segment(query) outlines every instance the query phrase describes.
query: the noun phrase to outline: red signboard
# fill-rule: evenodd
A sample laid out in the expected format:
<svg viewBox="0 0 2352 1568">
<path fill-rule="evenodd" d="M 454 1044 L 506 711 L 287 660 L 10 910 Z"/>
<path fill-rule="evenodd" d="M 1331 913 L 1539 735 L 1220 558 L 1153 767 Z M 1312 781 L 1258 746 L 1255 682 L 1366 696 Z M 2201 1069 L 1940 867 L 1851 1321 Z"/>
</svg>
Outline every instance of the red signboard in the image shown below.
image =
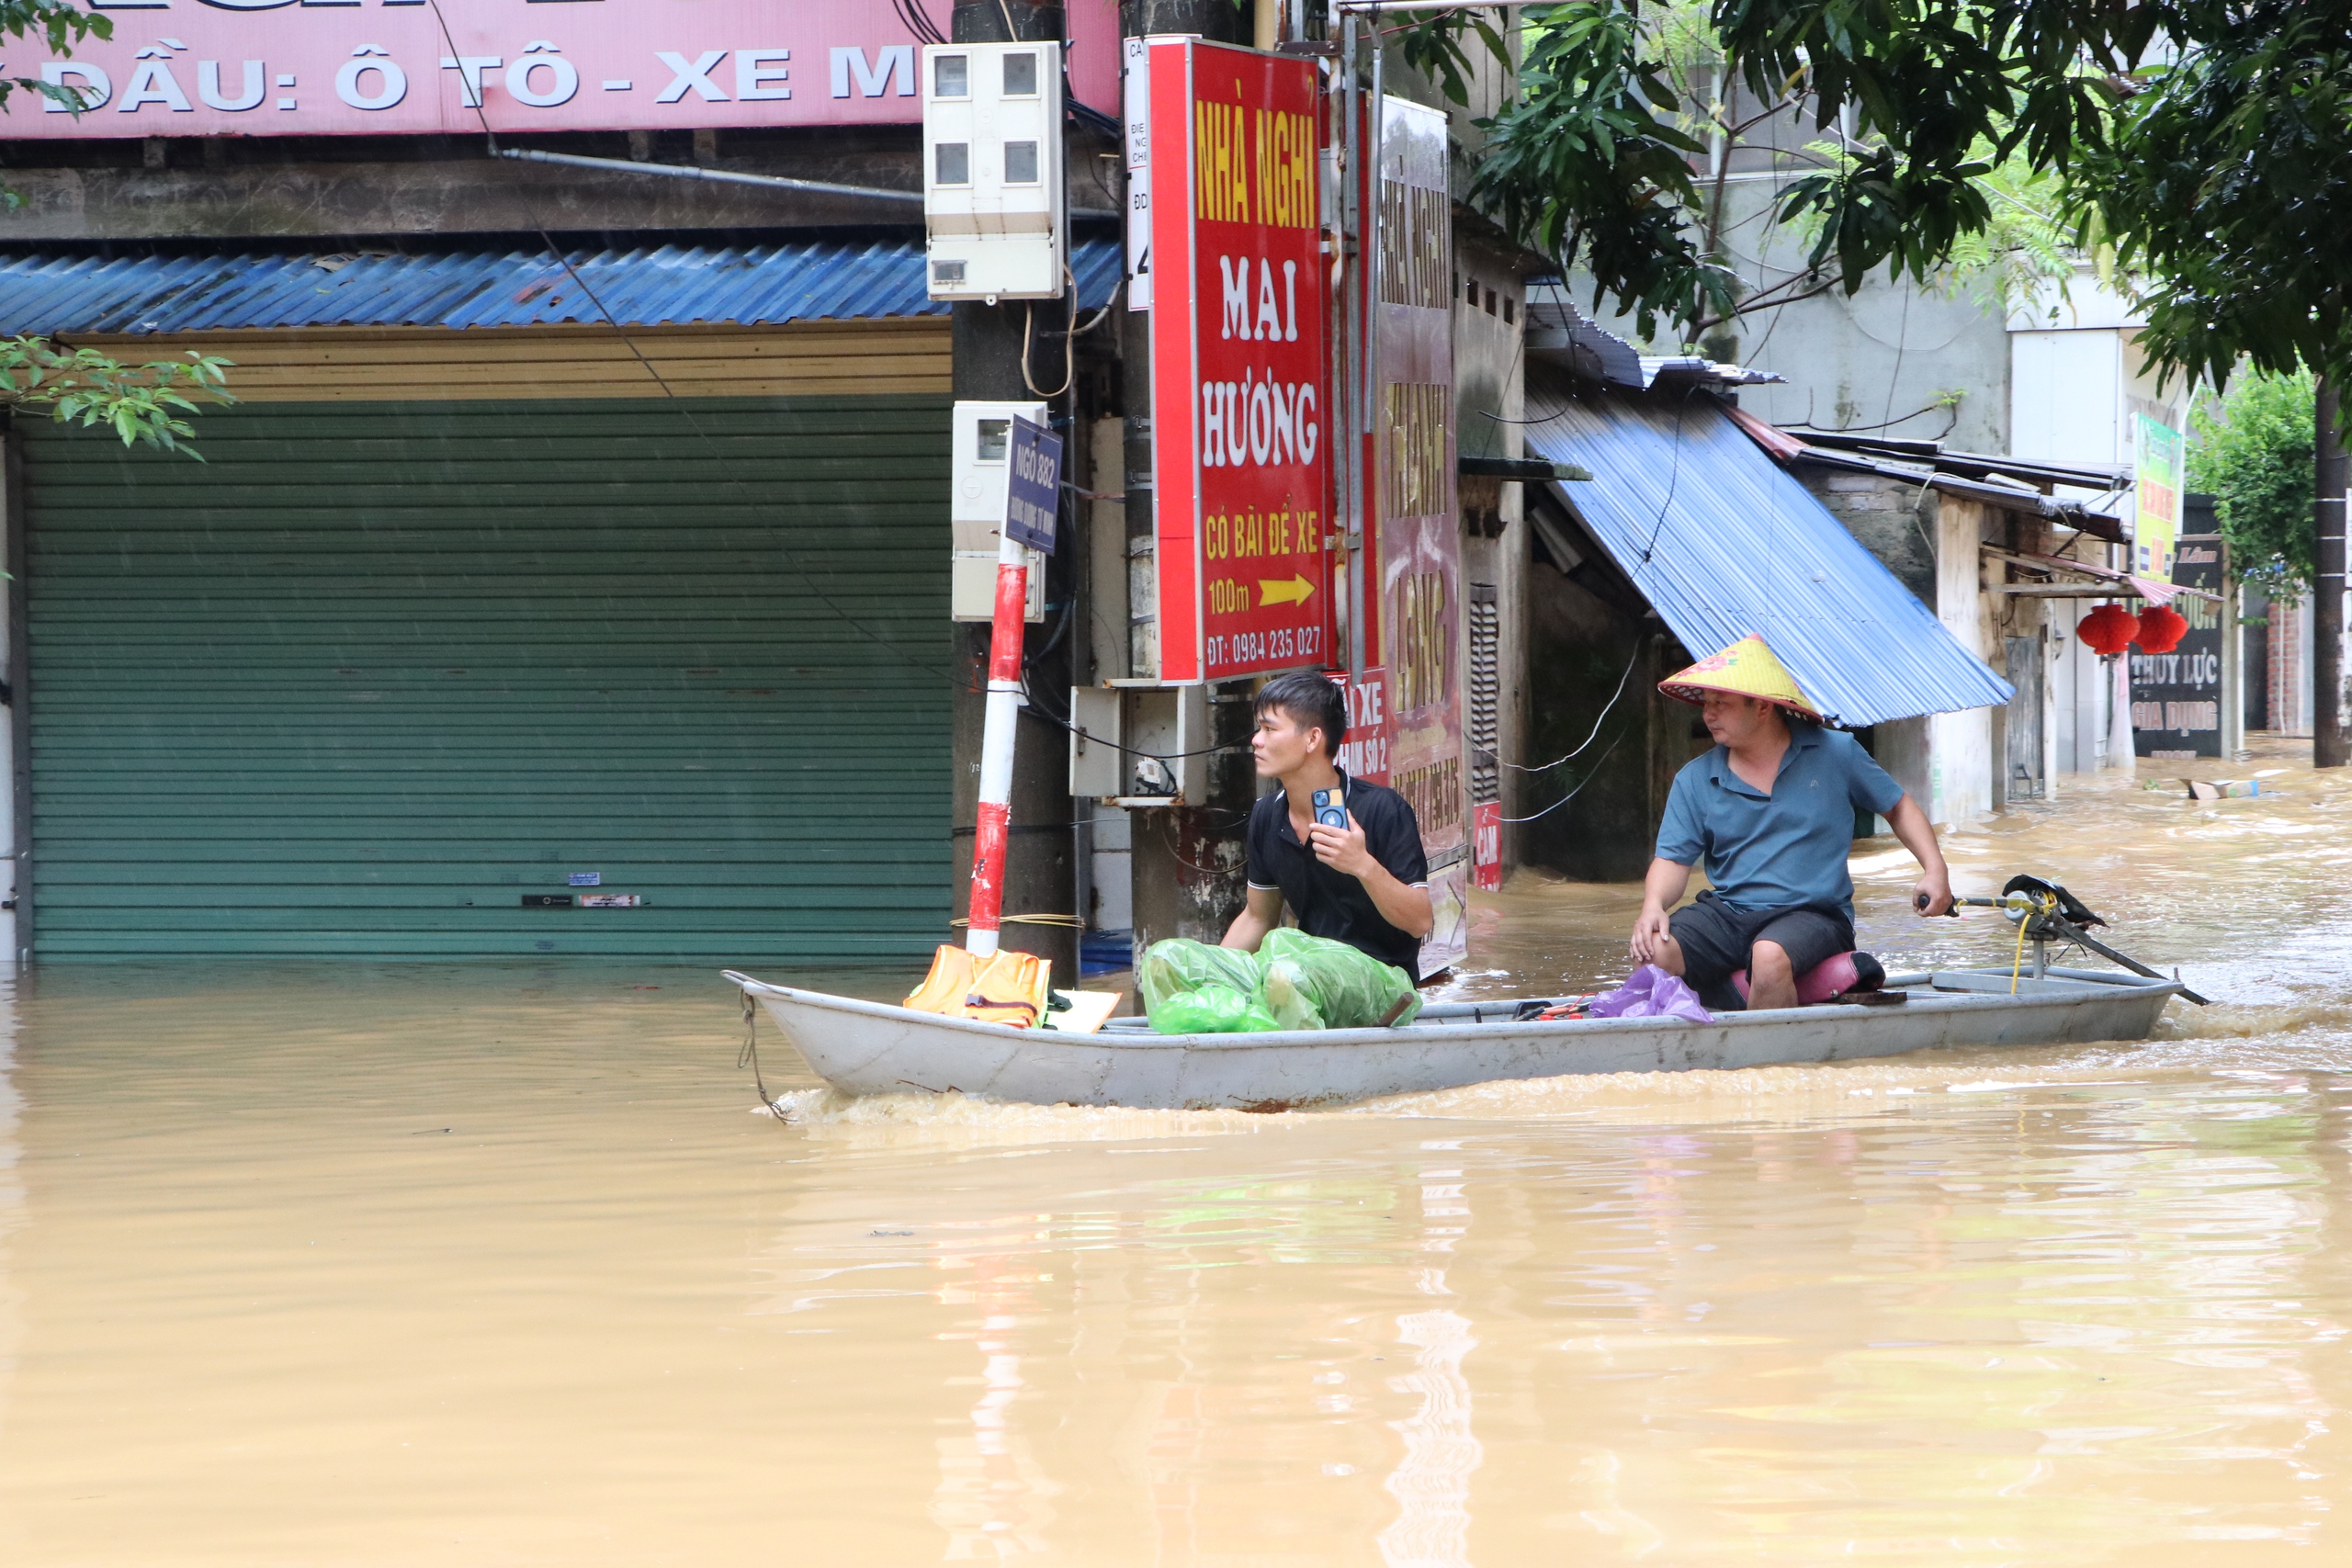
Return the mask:
<svg viewBox="0 0 2352 1568">
<path fill-rule="evenodd" d="M 1159 678 L 1171 682 L 1218 680 L 1326 660 L 1331 573 L 1326 535 L 1329 414 L 1325 356 L 1326 273 L 1319 255 L 1318 93 L 1314 62 L 1183 39 L 1152 39 L 1148 45 L 1153 291 L 1150 327 L 1154 413 Z"/>
<path fill-rule="evenodd" d="M 1474 851 L 1475 886 L 1489 892 L 1501 887 L 1500 821 L 1500 803 L 1486 802 L 1474 806 Z"/>
<path fill-rule="evenodd" d="M 49 82 L 80 96 L 84 112 L 20 90 L 7 106 L 9 139 L 451 133 L 644 130 L 919 122 L 918 42 L 892 6 L 865 0 L 599 0 L 594 4 L 545 5 L 536 0 L 474 0 L 434 6 L 413 0 L 96 0 L 113 23 L 112 40 L 83 39 L 66 55 L 48 50 L 37 35 L 9 41 L 5 75 Z M 1069 0 L 1068 73 L 1076 96 L 1105 110 L 1116 107 L 1117 16 L 1114 0 Z M 922 0 L 943 32 L 952 11 L 947 0 Z"/>
<path fill-rule="evenodd" d="M 1348 733 L 1340 752 L 1340 765 L 1351 778 L 1385 785 L 1389 783 L 1390 762 L 1389 751 L 1394 731 L 1387 707 L 1387 671 L 1375 667 L 1354 678 L 1340 677 L 1346 694 Z"/>
</svg>

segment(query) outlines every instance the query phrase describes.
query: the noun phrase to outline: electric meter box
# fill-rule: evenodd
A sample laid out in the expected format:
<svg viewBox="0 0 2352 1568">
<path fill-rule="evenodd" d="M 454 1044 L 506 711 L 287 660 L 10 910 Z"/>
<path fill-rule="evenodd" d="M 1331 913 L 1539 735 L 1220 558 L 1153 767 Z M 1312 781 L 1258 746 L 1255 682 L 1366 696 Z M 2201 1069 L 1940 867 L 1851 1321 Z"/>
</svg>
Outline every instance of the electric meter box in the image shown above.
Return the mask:
<svg viewBox="0 0 2352 1568">
<path fill-rule="evenodd" d="M 957 550 L 994 549 L 1006 516 L 1010 467 L 1011 425 L 1016 416 L 1042 426 L 1049 425 L 1048 405 L 1042 401 L 1002 401 L 961 400 L 954 403 L 951 423 L 952 477 L 951 514 Z"/>
<path fill-rule="evenodd" d="M 924 189 L 929 297 L 944 300 L 1059 298 L 1064 294 L 1068 243 L 1064 162 L 1062 44 L 1055 41 L 935 44 L 924 48 L 922 81 Z"/>
<path fill-rule="evenodd" d="M 1045 426 L 1050 420 L 1046 403 L 1035 401 L 956 400 L 951 419 L 952 618 L 961 622 L 992 621 L 998 557 L 1007 504 L 1012 421 L 1017 416 Z M 1034 623 L 1043 620 L 1045 557 L 1035 550 L 1027 550 L 1027 621 Z"/>
<path fill-rule="evenodd" d="M 992 623 L 999 558 L 996 550 L 983 552 L 955 551 L 951 566 L 951 619 L 958 623 Z M 1034 550 L 1025 550 L 1026 559 L 1024 621 L 1038 625 L 1044 621 L 1044 596 L 1045 556 Z"/>
</svg>

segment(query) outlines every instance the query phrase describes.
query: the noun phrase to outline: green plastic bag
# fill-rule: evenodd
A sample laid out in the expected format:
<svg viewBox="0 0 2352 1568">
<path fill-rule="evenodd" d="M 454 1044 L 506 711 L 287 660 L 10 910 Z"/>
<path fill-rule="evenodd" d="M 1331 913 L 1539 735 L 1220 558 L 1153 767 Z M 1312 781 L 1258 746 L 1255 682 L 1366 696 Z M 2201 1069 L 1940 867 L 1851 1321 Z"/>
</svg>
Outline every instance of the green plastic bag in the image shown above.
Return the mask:
<svg viewBox="0 0 2352 1568">
<path fill-rule="evenodd" d="M 1137 990 L 1148 1014 L 1156 1017 L 1159 1009 L 1170 998 L 1210 985 L 1223 986 L 1247 998 L 1257 992 L 1259 978 L 1258 960 L 1242 950 L 1212 946 L 1191 939 L 1170 938 L 1148 946 L 1137 968 Z"/>
<path fill-rule="evenodd" d="M 1174 993 L 1148 1010 L 1148 1019 L 1157 1033 L 1173 1034 L 1268 1032 L 1279 1027 L 1261 1001 L 1222 984 L 1211 983 L 1193 990 Z"/>
<path fill-rule="evenodd" d="M 1341 942 L 1312 936 L 1292 928 L 1279 928 L 1267 934 L 1257 955 L 1261 971 L 1260 998 L 1279 1026 L 1286 1030 L 1372 1027 L 1386 1021 L 1397 1025 L 1410 1023 L 1419 1011 L 1420 1000 L 1408 975 Z M 1402 1000 L 1405 1004 L 1393 1020 L 1387 1015 Z"/>
</svg>

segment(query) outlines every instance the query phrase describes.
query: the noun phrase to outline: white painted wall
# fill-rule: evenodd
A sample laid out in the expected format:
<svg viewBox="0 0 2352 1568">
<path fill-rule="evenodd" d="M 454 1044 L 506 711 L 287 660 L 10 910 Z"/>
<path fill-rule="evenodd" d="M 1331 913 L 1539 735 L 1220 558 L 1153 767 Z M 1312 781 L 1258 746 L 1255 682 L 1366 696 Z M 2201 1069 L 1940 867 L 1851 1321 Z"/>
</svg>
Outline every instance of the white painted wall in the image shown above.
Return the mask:
<svg viewBox="0 0 2352 1568">
<path fill-rule="evenodd" d="M 1090 930 L 1109 931 L 1131 930 L 1134 924 L 1132 891 L 1133 883 L 1131 842 L 1133 813 L 1123 809 L 1098 807 L 1093 817 L 1091 853 L 1090 863 L 1093 908 L 1088 918 Z"/>
<path fill-rule="evenodd" d="M 2009 340 L 2012 358 L 2010 456 L 2039 460 L 2100 464 L 2129 461 L 2129 432 L 2123 418 L 2122 333 L 2110 330 L 2013 331 Z"/>
<path fill-rule="evenodd" d="M 1928 794 L 1921 798 L 1932 821 L 1941 827 L 1965 825 L 1991 814 L 1993 763 L 1991 709 L 1979 708 L 1931 716 L 1928 721 Z M 1984 623 L 1979 546 L 1985 519 L 1982 504 L 1946 496 L 1937 507 L 1937 570 L 1935 611 L 1939 621 L 1965 650 L 1984 661 L 1988 643 Z"/>
<path fill-rule="evenodd" d="M 2187 386 L 2177 378 L 2160 389 L 2135 342 L 2143 322 L 2121 296 L 2096 279 L 2086 266 L 2063 296 L 2050 287 L 2010 318 L 2010 454 L 2056 463 L 2128 466 L 2134 460 L 2132 414 L 2143 412 L 2185 430 Z M 2134 767 L 2126 672 L 2122 660 L 2103 661 L 2075 639 L 2072 626 L 2099 602 L 2064 601 L 2065 612 L 2054 615 L 2051 701 L 2056 772 L 2130 771 Z M 2129 491 L 2101 509 L 2130 516 Z M 2103 548 L 2087 558 L 2109 565 Z"/>
</svg>

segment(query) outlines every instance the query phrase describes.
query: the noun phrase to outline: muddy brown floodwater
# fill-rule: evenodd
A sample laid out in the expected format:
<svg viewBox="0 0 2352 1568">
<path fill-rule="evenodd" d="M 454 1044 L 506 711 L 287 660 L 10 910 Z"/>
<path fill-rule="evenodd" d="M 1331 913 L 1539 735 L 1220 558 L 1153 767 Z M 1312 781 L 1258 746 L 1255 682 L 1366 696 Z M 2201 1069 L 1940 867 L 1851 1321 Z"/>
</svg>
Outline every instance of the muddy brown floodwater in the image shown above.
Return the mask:
<svg viewBox="0 0 2352 1568">
<path fill-rule="evenodd" d="M 0 1132 L 0 1562 L 41 1568 L 85 1564 L 2224 1564 L 2352 1561 L 2352 1170 L 2351 784 L 2277 754 L 2262 798 L 2195 804 L 2120 783 L 2086 785 L 1952 841 L 1963 888 L 2033 869 L 2065 881 L 2115 924 L 2119 942 L 2222 999 L 2204 1012 L 2177 1003 L 2149 1043 L 1919 1055 L 1890 1062 L 1497 1085 L 1322 1113 L 1274 1116 L 1046 1110 L 933 1099 L 836 1103 L 770 1041 L 797 1122 L 754 1116 L 731 993 L 705 968 L 300 964 L 51 967 L 17 988 Z M 1585 989 L 1617 971 L 1633 892 L 1521 882 L 1481 908 L 1469 991 Z M 1901 853 L 1860 859 L 1863 941 L 1891 957 L 1992 962 L 2007 927 L 1912 919 Z M 888 995 L 906 976 L 831 981 Z"/>
</svg>

